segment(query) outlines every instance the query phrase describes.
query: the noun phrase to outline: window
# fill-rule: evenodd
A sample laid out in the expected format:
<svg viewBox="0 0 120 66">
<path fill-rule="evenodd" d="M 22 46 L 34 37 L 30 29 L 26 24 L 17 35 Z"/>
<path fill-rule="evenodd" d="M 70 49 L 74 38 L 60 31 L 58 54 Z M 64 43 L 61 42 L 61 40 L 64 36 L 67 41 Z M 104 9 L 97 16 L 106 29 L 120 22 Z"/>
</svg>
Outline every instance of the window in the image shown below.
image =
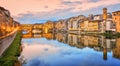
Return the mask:
<svg viewBox="0 0 120 66">
<path fill-rule="evenodd" d="M 113 15 L 116 16 L 115 12 Z"/>
</svg>

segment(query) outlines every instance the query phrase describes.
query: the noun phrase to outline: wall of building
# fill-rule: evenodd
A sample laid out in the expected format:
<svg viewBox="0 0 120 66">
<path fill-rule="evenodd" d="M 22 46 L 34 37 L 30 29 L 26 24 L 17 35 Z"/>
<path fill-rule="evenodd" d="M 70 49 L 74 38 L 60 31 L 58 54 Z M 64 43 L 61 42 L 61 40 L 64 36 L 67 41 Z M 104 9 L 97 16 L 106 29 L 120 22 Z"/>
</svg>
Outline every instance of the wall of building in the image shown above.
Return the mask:
<svg viewBox="0 0 120 66">
<path fill-rule="evenodd" d="M 120 11 L 115 11 L 117 12 L 113 12 L 112 15 L 112 19 L 116 24 L 116 32 L 120 32 Z"/>
<path fill-rule="evenodd" d="M 12 17 L 10 16 L 10 12 L 6 9 L 2 7 L 0 7 L 0 37 L 7 34 L 11 32 L 16 28 L 18 28 L 16 27 L 20 25 L 18 22 L 14 21 Z"/>
</svg>

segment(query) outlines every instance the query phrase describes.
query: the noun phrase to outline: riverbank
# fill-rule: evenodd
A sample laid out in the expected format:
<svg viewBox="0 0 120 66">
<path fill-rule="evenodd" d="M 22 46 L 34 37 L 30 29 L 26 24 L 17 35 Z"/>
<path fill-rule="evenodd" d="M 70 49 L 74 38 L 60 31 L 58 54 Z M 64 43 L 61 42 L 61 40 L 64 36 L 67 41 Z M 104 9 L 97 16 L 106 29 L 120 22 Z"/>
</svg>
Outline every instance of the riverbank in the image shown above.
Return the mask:
<svg viewBox="0 0 120 66">
<path fill-rule="evenodd" d="M 106 36 L 106 38 L 110 38 L 108 39 L 115 38 L 120 38 L 120 33 L 104 33 L 100 35 Z"/>
<path fill-rule="evenodd" d="M 18 58 L 16 58 L 20 55 L 21 49 L 20 51 L 21 41 L 21 37 L 22 33 L 19 31 L 16 36 L 13 42 L 12 43 L 4 53 L 0 59 L 0 66 L 15 66 L 15 62 L 16 64 L 18 62 Z"/>
<path fill-rule="evenodd" d="M 101 35 L 106 37 L 107 38 L 120 38 L 120 33 L 116 33 L 108 32 L 104 33 L 94 32 L 84 32 L 76 33 L 78 32 L 74 33 L 76 32 L 72 32 L 69 34 L 82 35 L 95 36 L 100 36 Z"/>
<path fill-rule="evenodd" d="M 0 58 L 1 56 L 12 43 L 14 39 L 16 36 L 18 30 L 16 28 L 15 30 L 8 34 L 7 33 L 3 39 L 0 39 Z"/>
</svg>

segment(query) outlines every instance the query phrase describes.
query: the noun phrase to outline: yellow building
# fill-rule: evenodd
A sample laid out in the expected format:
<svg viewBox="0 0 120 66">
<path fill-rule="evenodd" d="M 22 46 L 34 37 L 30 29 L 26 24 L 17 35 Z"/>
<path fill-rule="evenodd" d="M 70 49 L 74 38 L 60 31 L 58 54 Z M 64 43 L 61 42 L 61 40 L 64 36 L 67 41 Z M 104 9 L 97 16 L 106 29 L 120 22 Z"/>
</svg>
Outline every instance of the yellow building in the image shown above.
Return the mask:
<svg viewBox="0 0 120 66">
<path fill-rule="evenodd" d="M 86 31 L 88 31 L 89 20 L 85 20 L 84 23 L 84 31 L 88 32 Z"/>
<path fill-rule="evenodd" d="M 90 20 L 85 20 L 85 21 L 80 23 L 80 26 L 82 31 L 91 32 L 98 32 L 99 30 L 99 22 L 101 21 L 97 20 L 89 21 Z"/>
<path fill-rule="evenodd" d="M 83 31 L 84 31 L 84 21 L 83 21 L 79 23 L 80 27 L 80 30 Z"/>
<path fill-rule="evenodd" d="M 54 28 L 54 22 L 50 21 L 46 21 L 48 22 L 44 23 L 43 28 L 44 33 L 46 33 L 51 32 Z"/>
<path fill-rule="evenodd" d="M 99 21 L 97 20 L 93 20 L 95 21 L 89 21 L 88 27 L 88 31 L 93 32 L 98 32 L 98 28 L 99 30 L 98 25 Z"/>
<path fill-rule="evenodd" d="M 117 12 L 112 12 L 112 18 L 113 20 L 116 24 L 116 32 L 120 32 L 120 11 L 115 11 Z"/>
</svg>

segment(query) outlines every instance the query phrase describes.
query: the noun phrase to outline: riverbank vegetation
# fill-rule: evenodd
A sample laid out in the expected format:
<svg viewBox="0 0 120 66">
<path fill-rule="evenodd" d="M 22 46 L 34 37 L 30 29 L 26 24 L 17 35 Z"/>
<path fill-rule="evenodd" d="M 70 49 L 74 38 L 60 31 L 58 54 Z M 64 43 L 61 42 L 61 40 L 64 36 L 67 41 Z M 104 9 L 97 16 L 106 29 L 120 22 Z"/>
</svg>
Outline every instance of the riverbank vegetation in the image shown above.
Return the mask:
<svg viewBox="0 0 120 66">
<path fill-rule="evenodd" d="M 107 32 L 102 34 L 104 37 L 105 35 L 105 37 L 110 39 L 115 38 L 120 38 L 120 33 L 115 33 Z"/>
<path fill-rule="evenodd" d="M 0 66 L 14 66 L 17 61 L 18 63 L 18 59 L 17 59 L 20 54 L 21 50 L 20 52 L 21 41 L 21 37 L 22 33 L 19 31 L 16 36 L 14 40 L 10 46 L 4 53 L 0 59 Z"/>
</svg>

